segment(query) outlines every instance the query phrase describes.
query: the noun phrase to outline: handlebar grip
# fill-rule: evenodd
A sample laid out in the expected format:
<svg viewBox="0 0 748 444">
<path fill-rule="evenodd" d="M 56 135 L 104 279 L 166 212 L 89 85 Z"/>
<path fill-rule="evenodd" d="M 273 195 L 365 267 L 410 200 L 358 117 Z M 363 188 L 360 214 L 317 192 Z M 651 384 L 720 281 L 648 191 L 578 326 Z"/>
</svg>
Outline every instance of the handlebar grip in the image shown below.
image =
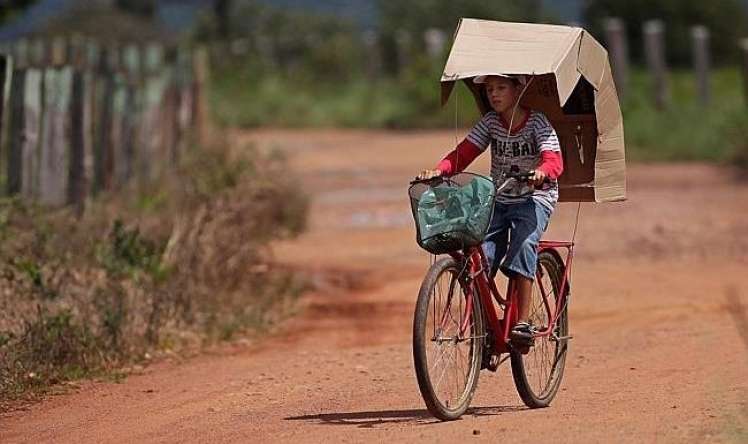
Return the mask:
<svg viewBox="0 0 748 444">
<path fill-rule="evenodd" d="M 436 176 L 426 179 L 420 179 L 416 176 L 413 180 L 410 181 L 410 185 L 416 184 L 419 183 L 430 183 L 444 178 L 441 175 L 440 176 Z"/>
<path fill-rule="evenodd" d="M 530 170 L 532 171 L 518 172 L 520 171 L 506 173 L 506 178 L 513 178 L 522 181 L 529 181 L 534 176 L 535 170 Z M 551 179 L 546 176 L 543 181 L 543 183 L 550 183 Z"/>
</svg>

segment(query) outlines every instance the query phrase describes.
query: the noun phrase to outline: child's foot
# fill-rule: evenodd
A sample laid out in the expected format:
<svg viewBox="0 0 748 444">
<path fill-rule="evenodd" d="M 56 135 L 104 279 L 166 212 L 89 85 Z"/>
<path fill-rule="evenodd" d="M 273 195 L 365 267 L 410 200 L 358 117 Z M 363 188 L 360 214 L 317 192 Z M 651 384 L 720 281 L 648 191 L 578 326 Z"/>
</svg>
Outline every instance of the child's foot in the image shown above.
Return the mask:
<svg viewBox="0 0 748 444">
<path fill-rule="evenodd" d="M 533 337 L 536 331 L 534 326 L 527 322 L 521 321 L 514 325 L 510 333 L 510 339 L 515 345 L 524 346 L 528 346 L 533 344 Z"/>
</svg>

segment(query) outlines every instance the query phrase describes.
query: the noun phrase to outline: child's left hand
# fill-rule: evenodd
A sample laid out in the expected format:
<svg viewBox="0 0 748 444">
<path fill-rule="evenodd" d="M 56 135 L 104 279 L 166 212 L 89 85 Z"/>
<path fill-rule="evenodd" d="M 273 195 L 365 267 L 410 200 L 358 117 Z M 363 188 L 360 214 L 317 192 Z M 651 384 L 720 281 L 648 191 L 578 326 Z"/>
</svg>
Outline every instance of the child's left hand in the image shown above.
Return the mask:
<svg viewBox="0 0 748 444">
<path fill-rule="evenodd" d="M 534 174 L 532 178 L 533 184 L 537 187 L 541 186 L 546 179 L 547 178 L 547 174 L 543 171 L 540 169 L 534 169 Z"/>
</svg>

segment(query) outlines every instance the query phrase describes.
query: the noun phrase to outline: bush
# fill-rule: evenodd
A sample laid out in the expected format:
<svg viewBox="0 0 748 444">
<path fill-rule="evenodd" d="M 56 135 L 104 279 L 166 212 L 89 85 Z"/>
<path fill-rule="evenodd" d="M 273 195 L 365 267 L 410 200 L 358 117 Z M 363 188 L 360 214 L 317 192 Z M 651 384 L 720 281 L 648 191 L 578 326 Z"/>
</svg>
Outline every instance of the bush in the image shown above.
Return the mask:
<svg viewBox="0 0 748 444">
<path fill-rule="evenodd" d="M 739 72 L 733 68 L 713 71 L 712 78 L 712 101 L 706 108 L 697 102 L 695 91 L 695 81 L 690 71 L 676 71 L 670 75 L 672 102 L 666 110 L 661 111 L 654 109 L 648 74 L 641 70 L 632 72 L 628 95 L 622 105 L 628 159 L 638 161 L 724 161 L 729 159 L 733 143 L 730 136 L 745 114 L 742 97 L 735 92 L 740 90 Z"/>
<path fill-rule="evenodd" d="M 100 353 L 105 352 L 90 329 L 76 321 L 71 311 L 66 309 L 53 314 L 38 306 L 35 316 L 25 321 L 23 332 L 17 336 L 7 332 L 0 335 L 3 339 L 0 343 L 0 357 L 3 363 L 0 368 L 0 400 L 22 394 L 30 388 L 58 383 L 65 380 L 77 378 L 93 373 L 99 369 L 103 361 Z"/>
<path fill-rule="evenodd" d="M 267 244 L 275 239 L 295 236 L 304 229 L 308 202 L 289 174 L 282 156 L 262 156 L 247 147 L 247 156 L 234 156 L 223 148 L 209 147 L 189 153 L 174 173 L 153 184 L 121 190 L 95 202 L 80 219 L 69 210 L 44 209 L 12 199 L 0 202 L 0 233 L 5 239 L 0 245 L 0 409 L 3 401 L 47 388 L 51 384 L 117 368 L 163 348 L 193 347 L 241 334 L 260 331 L 289 313 L 304 284 L 293 274 L 274 265 Z"/>
</svg>

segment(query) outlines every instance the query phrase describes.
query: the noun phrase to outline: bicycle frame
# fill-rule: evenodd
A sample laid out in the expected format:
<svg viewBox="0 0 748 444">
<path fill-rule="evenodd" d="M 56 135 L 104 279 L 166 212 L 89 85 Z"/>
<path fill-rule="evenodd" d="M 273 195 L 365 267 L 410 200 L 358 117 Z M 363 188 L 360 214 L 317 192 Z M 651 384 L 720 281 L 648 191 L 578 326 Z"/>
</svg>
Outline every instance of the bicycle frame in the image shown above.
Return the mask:
<svg viewBox="0 0 748 444">
<path fill-rule="evenodd" d="M 497 353 L 509 353 L 509 336 L 511 329 L 517 321 L 518 316 L 517 297 L 516 290 L 512 284 L 513 280 L 509 279 L 506 298 L 502 297 L 494 281 L 490 276 L 490 267 L 480 245 L 468 249 L 463 252 L 449 253 L 459 263 L 466 261 L 470 271 L 468 275 L 459 281 L 466 294 L 475 294 L 470 290 L 475 290 L 479 296 L 488 327 L 494 334 L 488 339 L 493 341 L 492 348 Z M 567 302 L 567 296 L 574 253 L 574 243 L 566 241 L 540 241 L 537 249 L 538 253 L 545 251 L 551 251 L 560 257 L 559 249 L 564 247 L 567 251 L 561 283 L 554 312 L 552 313 L 548 298 L 548 291 L 544 287 L 540 278 L 542 274 L 542 268 L 538 267 L 536 278 L 543 299 L 546 312 L 550 321 L 548 326 L 542 331 L 536 333 L 536 337 L 549 336 L 552 332 L 560 314 Z M 471 297 L 466 300 L 465 317 L 461 323 L 459 336 L 464 336 L 470 325 L 472 313 L 472 304 L 476 302 Z M 494 299 L 503 313 L 502 317 L 493 303 Z"/>
</svg>

